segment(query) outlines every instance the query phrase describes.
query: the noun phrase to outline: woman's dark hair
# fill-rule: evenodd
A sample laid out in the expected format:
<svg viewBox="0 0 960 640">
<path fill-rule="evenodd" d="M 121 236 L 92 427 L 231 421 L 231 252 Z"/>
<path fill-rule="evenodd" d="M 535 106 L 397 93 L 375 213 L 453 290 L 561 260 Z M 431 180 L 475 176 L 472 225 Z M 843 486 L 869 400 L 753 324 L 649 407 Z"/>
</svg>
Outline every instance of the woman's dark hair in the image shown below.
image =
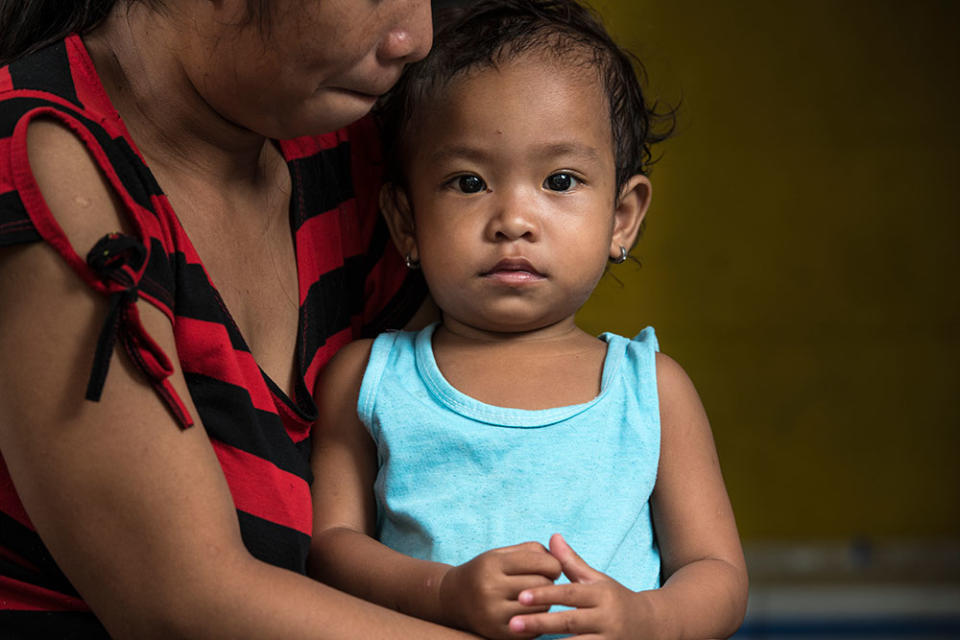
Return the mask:
<svg viewBox="0 0 960 640">
<path fill-rule="evenodd" d="M 433 49 L 426 59 L 407 68 L 399 82 L 378 106 L 377 112 L 387 145 L 387 178 L 395 184 L 405 186 L 402 155 L 405 136 L 410 133 L 409 125 L 425 102 L 435 96 L 457 75 L 507 62 L 531 50 L 544 50 L 562 60 L 598 69 L 608 97 L 615 155 L 617 194 L 632 174 L 648 174 L 652 159 L 650 146 L 665 139 L 673 132 L 675 112 L 671 109 L 660 111 L 658 105 L 646 103 L 640 83 L 645 71 L 637 58 L 616 44 L 593 12 L 574 0 L 480 0 L 442 10 L 437 14 Z"/>
<path fill-rule="evenodd" d="M 64 37 L 70 33 L 85 33 L 101 22 L 109 12 L 117 0 L 0 0 L 0 64 L 5 64 L 21 56 L 41 48 Z"/>
<path fill-rule="evenodd" d="M 6 64 L 15 59 L 60 40 L 72 33 L 85 34 L 100 24 L 118 2 L 129 4 L 139 1 L 157 9 L 163 7 L 163 0 L 0 0 L 0 65 Z M 269 0 L 247 0 L 247 15 L 249 20 L 258 20 L 262 31 L 266 25 L 265 19 Z"/>
</svg>

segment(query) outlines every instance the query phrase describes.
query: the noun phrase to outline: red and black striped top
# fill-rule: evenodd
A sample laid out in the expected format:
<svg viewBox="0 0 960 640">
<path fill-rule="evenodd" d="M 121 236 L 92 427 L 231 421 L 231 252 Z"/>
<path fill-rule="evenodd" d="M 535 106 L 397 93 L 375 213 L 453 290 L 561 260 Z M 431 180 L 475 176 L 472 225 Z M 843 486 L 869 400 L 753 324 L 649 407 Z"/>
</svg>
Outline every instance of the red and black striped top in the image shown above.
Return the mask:
<svg viewBox="0 0 960 640">
<path fill-rule="evenodd" d="M 279 142 L 293 180 L 290 215 L 298 266 L 300 310 L 297 352 L 299 371 L 294 398 L 290 398 L 260 370 L 173 211 L 107 97 L 80 37 L 73 36 L 0 69 L 0 246 L 43 241 L 53 246 L 89 285 L 110 298 L 111 308 L 87 391 L 89 398 L 98 398 L 115 340 L 129 351 L 183 428 L 193 422 L 168 384 L 169 362 L 142 330 L 133 305 L 138 298 L 157 306 L 171 320 L 181 365 L 198 414 L 213 443 L 236 505 L 244 542 L 253 555 L 269 563 L 304 573 L 311 529 L 309 434 L 316 412 L 312 391 L 319 370 L 337 349 L 352 339 L 404 324 L 425 297 L 422 279 L 408 276 L 376 209 L 381 173 L 377 133 L 368 119 L 331 134 Z M 26 160 L 27 123 L 40 116 L 61 120 L 85 143 L 122 201 L 139 237 L 114 234 L 103 239 L 85 259 L 72 249 L 40 196 Z M 21 628 L 33 637 L 105 634 L 56 565 L 30 523 L 0 456 L 0 636 L 9 637 Z"/>
</svg>

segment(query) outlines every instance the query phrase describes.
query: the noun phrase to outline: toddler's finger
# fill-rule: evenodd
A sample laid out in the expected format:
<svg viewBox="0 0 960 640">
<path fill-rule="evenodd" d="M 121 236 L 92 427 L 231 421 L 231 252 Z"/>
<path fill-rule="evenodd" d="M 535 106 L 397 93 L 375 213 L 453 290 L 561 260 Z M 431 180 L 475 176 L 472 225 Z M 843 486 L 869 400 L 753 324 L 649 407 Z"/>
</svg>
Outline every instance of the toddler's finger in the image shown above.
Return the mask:
<svg viewBox="0 0 960 640">
<path fill-rule="evenodd" d="M 526 550 L 519 550 L 503 556 L 501 568 L 506 575 L 535 574 L 547 577 L 552 581 L 558 578 L 562 572 L 562 566 L 559 560 L 549 553 Z"/>
<path fill-rule="evenodd" d="M 541 575 L 511 575 L 509 576 L 503 576 L 502 580 L 497 583 L 503 586 L 500 592 L 506 594 L 507 599 L 517 601 L 520 593 L 530 589 L 553 585 L 552 581 Z"/>
<path fill-rule="evenodd" d="M 548 549 L 541 543 L 534 541 L 527 541 L 529 542 L 518 543 L 518 544 L 497 548 L 492 551 L 499 553 L 509 553 L 526 551 L 530 552 L 549 553 Z"/>
<path fill-rule="evenodd" d="M 599 631 L 597 616 L 592 609 L 573 609 L 556 612 L 513 616 L 509 622 L 509 628 L 512 632 L 525 634 L 532 633 L 537 635 L 548 634 L 568 634 L 572 635 L 594 633 Z"/>
<path fill-rule="evenodd" d="M 539 614 L 548 612 L 550 609 L 550 605 L 539 605 L 529 606 L 521 604 L 515 600 L 508 603 L 504 610 L 506 615 L 500 619 L 508 620 L 515 616 Z"/>
<path fill-rule="evenodd" d="M 573 582 L 588 582 L 603 579 L 606 575 L 594 569 L 579 556 L 560 534 L 554 534 L 550 540 L 550 553 L 560 561 L 563 573 Z"/>
<path fill-rule="evenodd" d="M 517 595 L 517 600 L 522 604 L 530 606 L 539 605 L 560 605 L 578 608 L 594 607 L 598 604 L 596 591 L 585 585 L 574 583 L 550 585 L 525 589 Z"/>
</svg>

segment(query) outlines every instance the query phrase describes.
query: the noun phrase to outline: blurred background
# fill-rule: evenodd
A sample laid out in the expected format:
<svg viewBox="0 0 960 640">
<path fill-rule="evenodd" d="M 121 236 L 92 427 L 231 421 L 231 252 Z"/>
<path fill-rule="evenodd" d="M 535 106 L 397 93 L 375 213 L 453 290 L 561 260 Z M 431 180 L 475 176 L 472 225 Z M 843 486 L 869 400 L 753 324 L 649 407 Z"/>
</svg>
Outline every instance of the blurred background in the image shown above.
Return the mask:
<svg viewBox="0 0 960 640">
<path fill-rule="evenodd" d="M 960 365 L 960 251 L 960 44 L 960 2 L 945 0 L 723 0 L 593 0 L 615 38 L 644 61 L 650 96 L 680 107 L 677 134 L 655 151 L 661 158 L 652 171 L 653 199 L 644 236 L 633 253 L 643 264 L 615 266 L 578 317 L 584 329 L 632 335 L 648 324 L 656 327 L 662 349 L 680 362 L 696 383 L 708 412 L 748 558 L 752 583 L 749 615 L 739 638 L 960 638 Z"/>
</svg>

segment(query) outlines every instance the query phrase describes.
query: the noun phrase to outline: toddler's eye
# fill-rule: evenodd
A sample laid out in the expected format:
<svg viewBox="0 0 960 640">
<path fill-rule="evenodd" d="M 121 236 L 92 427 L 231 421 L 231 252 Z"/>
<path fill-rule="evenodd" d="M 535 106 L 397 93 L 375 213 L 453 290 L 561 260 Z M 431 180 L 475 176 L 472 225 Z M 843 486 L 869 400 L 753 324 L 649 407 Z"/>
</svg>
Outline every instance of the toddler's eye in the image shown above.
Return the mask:
<svg viewBox="0 0 960 640">
<path fill-rule="evenodd" d="M 570 190 L 579 183 L 578 179 L 569 173 L 559 172 L 548 176 L 544 183 L 544 187 L 550 190 L 561 192 Z"/>
<path fill-rule="evenodd" d="M 456 186 L 461 192 L 470 194 L 474 193 L 478 193 L 486 189 L 486 183 L 478 176 L 469 174 L 467 175 L 463 175 L 456 178 Z"/>
</svg>

